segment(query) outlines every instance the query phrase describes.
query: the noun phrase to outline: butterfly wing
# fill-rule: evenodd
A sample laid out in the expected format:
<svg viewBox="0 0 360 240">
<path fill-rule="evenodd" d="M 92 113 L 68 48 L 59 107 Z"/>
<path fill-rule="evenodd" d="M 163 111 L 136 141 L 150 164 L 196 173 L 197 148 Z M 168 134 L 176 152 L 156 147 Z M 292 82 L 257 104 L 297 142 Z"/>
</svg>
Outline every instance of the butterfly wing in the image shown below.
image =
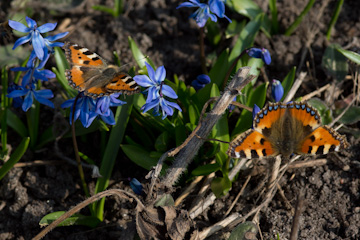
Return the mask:
<svg viewBox="0 0 360 240">
<path fill-rule="evenodd" d="M 123 72 L 120 72 L 112 79 L 110 83 L 109 83 L 104 87 L 110 92 L 120 92 L 126 94 L 131 94 L 138 93 L 140 90 L 139 86 L 137 84 L 132 77 L 127 74 Z"/>
<path fill-rule="evenodd" d="M 316 129 L 307 136 L 301 145 L 301 149 L 298 150 L 297 154 L 326 154 L 330 152 L 338 151 L 341 149 L 345 149 L 349 147 L 349 144 L 346 139 L 345 136 L 341 135 L 332 128 L 327 126 L 321 126 Z"/>
<path fill-rule="evenodd" d="M 98 78 L 102 73 L 102 69 L 106 69 L 107 65 L 106 61 L 96 54 L 90 51 L 86 48 L 80 46 L 76 44 L 71 44 L 67 42 L 64 46 L 66 59 L 70 64 L 70 69 L 65 70 L 65 74 L 70 86 L 80 91 L 85 91 L 92 84 L 93 80 Z"/>
<path fill-rule="evenodd" d="M 262 158 L 268 156 L 273 156 L 278 154 L 275 152 L 271 144 L 264 135 L 252 129 L 250 129 L 236 137 L 230 144 L 227 153 L 230 157 L 237 158 L 245 158 L 249 159 L 256 158 Z"/>
</svg>

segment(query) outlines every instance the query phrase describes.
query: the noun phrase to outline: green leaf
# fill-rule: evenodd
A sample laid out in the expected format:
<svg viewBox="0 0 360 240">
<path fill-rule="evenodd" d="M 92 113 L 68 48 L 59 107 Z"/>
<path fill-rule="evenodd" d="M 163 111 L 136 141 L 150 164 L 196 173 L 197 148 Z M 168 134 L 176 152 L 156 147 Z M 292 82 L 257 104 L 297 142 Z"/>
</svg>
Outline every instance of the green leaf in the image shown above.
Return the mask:
<svg viewBox="0 0 360 240">
<path fill-rule="evenodd" d="M 174 206 L 175 204 L 173 197 L 169 194 L 165 194 L 163 195 L 156 201 L 154 205 L 155 207 L 164 206 Z"/>
<path fill-rule="evenodd" d="M 334 43 L 326 48 L 325 52 L 322 59 L 322 66 L 326 71 L 327 73 L 333 77 L 338 81 L 342 81 L 346 76 L 348 72 L 348 67 L 347 58 L 337 50 L 339 48 Z"/>
<path fill-rule="evenodd" d="M 230 240 L 242 240 L 249 239 L 246 237 L 246 233 L 247 235 L 249 231 L 255 234 L 257 233 L 257 227 L 253 222 L 249 221 L 242 223 L 237 226 L 233 229 L 229 238 L 227 239 Z"/>
<path fill-rule="evenodd" d="M 295 79 L 296 67 L 294 66 L 286 76 L 282 82 L 282 85 L 284 89 L 284 94 L 281 100 L 282 101 L 284 100 L 291 88 Z"/>
<path fill-rule="evenodd" d="M 104 191 L 108 186 L 111 175 L 115 162 L 117 158 L 117 154 L 119 150 L 120 143 L 122 142 L 129 119 L 133 104 L 133 96 L 127 96 L 127 104 L 117 107 L 117 110 L 115 116 L 116 123 L 111 130 L 108 142 L 106 146 L 105 153 L 102 159 L 100 169 L 100 173 L 103 177 L 98 179 L 96 185 L 95 190 L 95 194 L 99 192 Z M 103 215 L 105 199 L 104 198 L 99 202 L 97 202 L 96 207 L 96 211 L 97 217 L 101 220 L 103 219 Z"/>
<path fill-rule="evenodd" d="M 143 167 L 144 169 L 149 170 L 154 166 L 156 165 L 158 160 L 150 157 L 150 153 L 142 148 L 142 147 L 131 145 L 122 145 L 124 144 L 120 145 L 121 148 L 127 157 L 139 166 Z"/>
<path fill-rule="evenodd" d="M 360 107 L 358 106 L 351 106 L 348 110 L 339 120 L 339 122 L 344 124 L 351 125 L 356 123 L 360 121 Z M 344 110 L 343 108 L 342 111 Z"/>
<path fill-rule="evenodd" d="M 261 22 L 261 28 L 265 34 L 266 36 L 270 38 L 271 22 L 261 9 L 254 1 L 250 0 L 233 0 L 231 1 L 227 1 L 226 3 L 229 7 L 234 9 L 238 13 L 247 17 L 251 20 L 253 20 L 261 15 L 263 15 L 263 19 Z"/>
<path fill-rule="evenodd" d="M 59 224 L 58 227 L 79 225 L 84 226 L 91 227 L 89 228 L 94 228 L 101 222 L 97 217 L 93 216 L 85 216 L 81 214 L 77 213 L 76 213 Z M 47 226 L 64 214 L 65 214 L 65 211 L 57 211 L 59 212 L 55 212 L 48 214 L 41 219 L 39 223 L 40 226 L 43 227 Z"/>
<path fill-rule="evenodd" d="M 338 51 L 342 54 L 347 58 L 357 64 L 360 65 L 360 55 L 358 53 L 351 51 L 345 50 L 338 46 L 336 46 L 337 51 Z"/>
<path fill-rule="evenodd" d="M 231 188 L 232 184 L 228 177 L 226 176 L 227 177 L 215 178 L 211 183 L 211 188 L 216 197 L 219 198 L 227 194 L 228 192 Z"/>
<path fill-rule="evenodd" d="M 245 16 L 251 19 L 253 19 L 260 14 L 264 12 L 261 9 L 254 1 L 250 0 L 229 0 L 231 1 L 227 1 L 226 3 L 229 7 L 233 9 L 240 14 Z"/>
<path fill-rule="evenodd" d="M 228 50 L 224 50 L 220 55 L 211 69 L 209 73 L 209 76 L 211 80 L 211 83 L 215 83 L 218 87 L 220 89 L 222 89 L 222 85 L 227 72 L 229 69 L 231 65 L 228 61 Z M 209 97 L 209 91 L 211 88 L 209 83 L 207 86 L 199 91 L 198 92 L 199 99 L 201 102 L 201 106 L 204 104 Z"/>
<path fill-rule="evenodd" d="M 251 68 L 249 72 L 249 75 L 252 75 L 257 76 L 251 81 L 252 85 L 255 85 L 256 81 L 257 81 L 258 77 L 260 74 L 260 69 L 263 67 L 264 63 L 262 60 L 262 59 L 255 58 L 251 58 L 248 63 L 248 67 L 249 65 Z"/>
<path fill-rule="evenodd" d="M 18 117 L 18 116 L 13 113 L 10 109 L 7 109 L 7 125 L 9 126 L 18 133 L 21 137 L 25 137 L 29 136 L 29 135 L 28 131 L 26 127 L 23 123 Z"/>
<path fill-rule="evenodd" d="M 276 0 L 269 0 L 269 6 L 271 14 L 271 30 L 272 34 L 277 34 L 279 29 L 278 17 L 277 12 Z"/>
<path fill-rule="evenodd" d="M 250 92 L 249 96 L 247 100 L 247 104 L 246 105 L 252 108 L 253 108 L 254 104 L 258 105 L 261 109 L 264 104 L 266 99 L 266 93 L 268 85 L 268 83 L 263 83 L 254 90 Z M 246 111 L 248 110 L 243 109 L 240 117 L 238 121 L 235 126 L 235 128 L 232 133 L 232 136 L 236 135 L 243 132 L 251 127 L 253 119 L 252 118 L 252 112 Z"/>
<path fill-rule="evenodd" d="M 0 68 L 2 68 L 6 66 L 8 67 L 15 66 L 19 66 L 25 59 L 26 54 L 24 54 L 24 50 L 22 46 L 19 46 L 15 49 L 14 50 L 12 49 L 13 45 L 12 44 L 8 44 L 10 45 L 0 46 L 0 57 L 1 55 L 0 62 Z"/>
<path fill-rule="evenodd" d="M 155 70 L 155 65 L 151 60 L 149 57 L 145 57 L 145 56 L 138 47 L 134 40 L 129 36 L 128 39 L 129 45 L 135 60 L 140 68 L 142 69 L 145 68 L 145 62 L 148 62 Z"/>
<path fill-rule="evenodd" d="M 29 137 L 25 137 L 21 142 L 14 152 L 11 154 L 10 159 L 3 164 L 0 169 L 0 180 L 4 177 L 11 168 L 19 161 L 26 151 L 28 147 L 30 140 L 30 138 Z"/>
<path fill-rule="evenodd" d="M 234 18 L 231 23 L 230 22 L 225 32 L 225 36 L 227 39 L 233 37 L 241 32 L 241 30 L 245 27 L 246 23 L 246 21 L 244 20 L 240 22 L 237 22 Z"/>
<path fill-rule="evenodd" d="M 209 41 L 212 45 L 216 45 L 220 42 L 221 38 L 221 30 L 219 26 L 216 22 L 210 21 L 208 21 L 206 25 L 207 32 L 206 36 Z"/>
<path fill-rule="evenodd" d="M 158 137 L 155 142 L 155 149 L 159 152 L 165 152 L 167 150 L 169 141 L 169 134 L 166 130 L 165 132 L 161 133 Z"/>
<path fill-rule="evenodd" d="M 330 40 L 331 35 L 331 31 L 335 24 L 338 18 L 340 12 L 342 8 L 342 6 L 344 2 L 344 0 L 338 0 L 336 5 L 334 13 L 329 24 L 328 29 L 326 34 L 327 38 L 327 40 Z"/>
<path fill-rule="evenodd" d="M 74 89 L 69 85 L 65 75 L 65 70 L 70 68 L 65 56 L 64 52 L 59 47 L 55 47 L 54 49 L 55 53 L 54 55 L 56 63 L 57 68 L 53 67 L 52 70 L 56 75 L 56 77 L 58 81 L 62 87 L 66 92 L 71 99 L 77 95 L 77 90 Z"/>
<path fill-rule="evenodd" d="M 325 125 L 330 123 L 333 119 L 332 112 L 330 108 L 325 104 L 325 102 L 317 98 L 313 98 L 308 101 L 309 105 L 317 109 L 321 118 L 322 124 Z"/>
<path fill-rule="evenodd" d="M 260 14 L 253 20 L 248 23 L 241 32 L 238 39 L 235 44 L 230 54 L 229 59 L 229 63 L 231 63 L 246 49 L 252 46 L 255 38 L 260 28 L 262 20 L 264 15 Z"/>
<path fill-rule="evenodd" d="M 111 8 L 101 5 L 96 5 L 92 6 L 93 9 L 99 11 L 105 12 L 113 16 L 114 17 L 116 17 L 115 14 L 114 10 Z"/>
<path fill-rule="evenodd" d="M 219 164 L 217 163 L 213 163 L 215 164 L 208 164 L 200 166 L 194 169 L 191 173 L 194 176 L 205 176 L 217 171 L 221 169 Z"/>
<path fill-rule="evenodd" d="M 285 36 L 289 36 L 295 31 L 298 26 L 302 21 L 303 17 L 309 12 L 315 2 L 315 0 L 309 0 L 309 2 L 308 3 L 300 14 L 284 33 Z"/>
</svg>

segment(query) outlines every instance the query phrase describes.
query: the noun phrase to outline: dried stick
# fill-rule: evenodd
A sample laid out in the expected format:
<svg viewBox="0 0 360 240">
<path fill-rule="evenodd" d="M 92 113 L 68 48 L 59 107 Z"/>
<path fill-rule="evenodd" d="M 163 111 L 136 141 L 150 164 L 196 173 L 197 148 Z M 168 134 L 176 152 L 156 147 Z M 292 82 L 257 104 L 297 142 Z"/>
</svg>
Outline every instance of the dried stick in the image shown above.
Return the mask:
<svg viewBox="0 0 360 240">
<path fill-rule="evenodd" d="M 284 102 L 288 102 L 292 100 L 295 95 L 298 89 L 301 85 L 301 84 L 304 80 L 307 74 L 306 72 L 301 72 L 298 77 L 294 83 L 292 87 L 288 93 L 289 94 L 285 97 Z"/>
<path fill-rule="evenodd" d="M 218 231 L 227 226 L 231 223 L 236 219 L 240 217 L 240 214 L 238 213 L 234 213 L 227 218 L 205 229 L 199 233 L 199 238 L 200 240 L 204 239 Z"/>
<path fill-rule="evenodd" d="M 234 97 L 238 95 L 243 87 L 245 87 L 254 77 L 253 75 L 247 76 L 250 70 L 249 66 L 239 69 L 236 75 L 232 80 L 229 85 L 216 103 L 214 107 L 201 123 L 200 127 L 197 130 L 196 135 L 202 138 L 206 138 L 210 133 L 213 127 L 220 118 L 227 108 L 232 101 Z M 169 169 L 166 175 L 162 181 L 166 186 L 170 187 L 176 182 L 179 177 L 186 169 L 193 159 L 198 150 L 202 145 L 204 141 L 196 137 L 194 139 L 194 134 L 191 134 L 191 140 L 190 137 L 186 140 L 187 143 L 185 147 L 180 150 L 173 164 Z"/>
<path fill-rule="evenodd" d="M 216 198 L 215 194 L 212 191 L 208 196 L 203 203 L 201 202 L 199 202 L 196 206 L 192 207 L 189 211 L 190 218 L 194 219 L 195 218 L 203 212 L 208 207 L 214 203 L 214 201 Z M 229 179 L 232 180 L 233 180 L 235 176 L 240 170 L 245 163 L 246 163 L 247 159 L 243 158 L 230 172 L 229 175 Z"/>
<path fill-rule="evenodd" d="M 301 191 L 298 196 L 295 212 L 295 214 L 293 220 L 290 237 L 290 240 L 297 240 L 299 230 L 300 226 L 300 217 L 303 210 L 304 204 L 304 193 Z"/>
<path fill-rule="evenodd" d="M 251 175 L 249 175 L 246 180 L 244 184 L 238 194 L 234 200 L 232 204 L 229 208 L 225 214 L 226 217 L 231 211 L 237 202 L 240 197 L 243 193 L 247 185 L 251 178 Z"/>
<path fill-rule="evenodd" d="M 321 87 L 321 88 L 314 91 L 302 97 L 302 101 L 304 101 L 308 100 L 324 91 L 325 91 L 332 85 L 330 84 L 326 84 L 325 86 Z"/>
</svg>

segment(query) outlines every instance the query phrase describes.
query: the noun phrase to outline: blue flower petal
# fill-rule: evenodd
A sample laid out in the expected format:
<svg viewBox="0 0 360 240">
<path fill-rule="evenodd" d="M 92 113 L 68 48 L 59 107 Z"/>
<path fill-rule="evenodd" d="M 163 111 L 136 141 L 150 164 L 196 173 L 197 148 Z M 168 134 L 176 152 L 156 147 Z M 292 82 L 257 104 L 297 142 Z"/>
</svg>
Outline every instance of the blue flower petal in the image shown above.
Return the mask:
<svg viewBox="0 0 360 240">
<path fill-rule="evenodd" d="M 178 9 L 182 7 L 196 7 L 198 6 L 194 4 L 189 2 L 183 2 L 185 3 L 181 3 L 176 9 Z"/>
<path fill-rule="evenodd" d="M 135 75 L 133 79 L 137 82 L 136 83 L 139 85 L 143 87 L 149 87 L 154 85 L 154 82 L 146 75 L 137 75 L 136 77 Z"/>
<path fill-rule="evenodd" d="M 202 75 L 197 76 L 196 80 L 197 79 L 199 83 L 204 84 L 208 84 L 212 81 L 211 80 L 209 76 L 205 74 L 200 74 Z"/>
<path fill-rule="evenodd" d="M 103 115 L 101 115 L 101 119 L 106 123 L 110 125 L 115 125 L 116 122 L 115 121 L 113 112 L 110 110 L 108 110 L 109 114 L 107 116 Z"/>
<path fill-rule="evenodd" d="M 66 36 L 69 32 L 62 32 L 64 33 L 60 33 L 52 36 L 47 36 L 45 39 L 49 41 L 55 41 Z"/>
<path fill-rule="evenodd" d="M 10 68 L 11 71 L 26 71 L 29 69 L 26 67 L 13 67 L 15 68 Z"/>
<path fill-rule="evenodd" d="M 130 182 L 130 186 L 134 192 L 135 194 L 140 195 L 143 193 L 143 191 L 142 193 L 143 187 L 139 181 L 135 178 L 133 178 Z"/>
<path fill-rule="evenodd" d="M 25 112 L 29 111 L 27 110 L 32 106 L 33 100 L 33 96 L 32 91 L 29 91 L 27 95 L 25 96 L 24 101 L 22 107 L 23 111 Z"/>
<path fill-rule="evenodd" d="M 263 49 L 262 54 L 262 59 L 268 66 L 271 62 L 271 56 L 268 50 L 267 49 Z"/>
<path fill-rule="evenodd" d="M 46 49 L 43 37 L 41 36 L 39 32 L 35 31 L 32 39 L 32 43 L 37 57 L 41 60 L 45 59 L 44 58 L 44 50 Z"/>
<path fill-rule="evenodd" d="M 284 90 L 282 85 L 280 81 L 274 79 L 272 82 L 271 93 L 273 98 L 275 102 L 279 102 L 282 98 L 284 94 Z"/>
<path fill-rule="evenodd" d="M 30 91 L 27 89 L 23 90 L 15 90 L 8 94 L 7 97 L 10 98 L 20 97 L 25 95 Z"/>
<path fill-rule="evenodd" d="M 166 71 L 164 67 L 165 66 L 160 66 L 160 67 L 156 69 L 155 76 L 155 78 L 153 79 L 157 84 L 161 84 L 161 82 L 163 82 L 166 76 Z"/>
<path fill-rule="evenodd" d="M 202 84 L 197 80 L 193 80 L 195 81 L 192 81 L 191 85 L 193 86 L 195 90 L 199 90 L 205 87 L 206 85 L 207 84 Z"/>
<path fill-rule="evenodd" d="M 29 27 L 29 28 L 33 28 L 37 26 L 36 21 L 35 21 L 32 19 L 28 17 L 25 18 L 27 23 Z"/>
<path fill-rule="evenodd" d="M 53 98 L 54 96 L 53 92 L 49 89 L 42 89 L 44 90 L 40 90 L 36 91 L 35 97 L 36 95 L 42 98 L 47 98 L 45 99 Z"/>
<path fill-rule="evenodd" d="M 23 43 L 29 42 L 30 38 L 31 40 L 31 36 L 29 33 L 29 35 L 19 38 L 14 44 L 13 48 L 12 48 L 13 50 L 20 45 L 25 44 Z"/>
<path fill-rule="evenodd" d="M 167 103 L 170 107 L 178 109 L 181 113 L 182 111 L 182 110 L 178 104 L 177 103 L 168 101 Z"/>
<path fill-rule="evenodd" d="M 149 102 L 142 106 L 141 110 L 144 112 L 142 113 L 144 113 L 158 105 L 159 105 L 160 99 L 158 98 L 154 99 L 153 101 Z"/>
<path fill-rule="evenodd" d="M 155 83 L 156 83 L 155 72 L 151 65 L 146 62 L 145 63 L 148 73 L 150 80 L 154 82 Z"/>
<path fill-rule="evenodd" d="M 57 25 L 57 23 L 45 23 L 45 24 L 37 28 L 40 33 L 45 33 L 51 31 L 55 29 Z"/>
<path fill-rule="evenodd" d="M 167 85 L 163 85 L 162 88 L 162 94 L 168 97 L 175 99 L 179 98 L 178 97 L 174 90 L 169 86 Z"/>
<path fill-rule="evenodd" d="M 70 99 L 62 103 L 60 107 L 63 108 L 68 108 L 72 106 L 73 106 L 74 102 L 74 99 Z"/>
<path fill-rule="evenodd" d="M 16 21 L 8 20 L 8 25 L 15 30 L 20 31 L 18 32 L 29 33 L 31 30 L 32 29 L 25 26 L 25 25 L 21 23 Z"/>
</svg>

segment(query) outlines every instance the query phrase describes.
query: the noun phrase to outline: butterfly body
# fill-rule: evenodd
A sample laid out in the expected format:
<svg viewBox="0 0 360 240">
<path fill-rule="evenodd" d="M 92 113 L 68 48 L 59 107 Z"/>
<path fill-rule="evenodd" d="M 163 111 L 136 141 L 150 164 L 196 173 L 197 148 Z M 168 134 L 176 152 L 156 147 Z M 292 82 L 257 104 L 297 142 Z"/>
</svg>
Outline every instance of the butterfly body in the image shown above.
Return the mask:
<svg viewBox="0 0 360 240">
<path fill-rule="evenodd" d="M 109 95 L 113 93 L 120 92 L 124 94 L 131 94 L 138 93 L 140 89 L 134 80 L 126 73 L 121 71 L 120 67 L 113 65 L 108 65 L 104 59 L 97 54 L 90 51 L 88 49 L 75 44 L 66 43 L 64 46 L 66 58 L 70 64 L 70 69 L 66 70 L 65 74 L 70 85 L 72 87 L 82 92 L 86 95 L 95 98 Z"/>
<path fill-rule="evenodd" d="M 313 108 L 304 102 L 294 102 L 290 103 L 270 103 L 261 110 L 256 116 L 253 123 L 254 129 L 249 130 L 235 138 L 229 145 L 228 155 L 235 158 L 261 158 L 271 156 L 275 156 L 280 154 L 285 157 L 289 157 L 293 153 L 302 155 L 305 154 L 325 154 L 347 148 L 349 145 L 345 137 L 336 132 L 335 130 L 327 126 L 321 126 L 321 120 L 317 110 Z"/>
</svg>

